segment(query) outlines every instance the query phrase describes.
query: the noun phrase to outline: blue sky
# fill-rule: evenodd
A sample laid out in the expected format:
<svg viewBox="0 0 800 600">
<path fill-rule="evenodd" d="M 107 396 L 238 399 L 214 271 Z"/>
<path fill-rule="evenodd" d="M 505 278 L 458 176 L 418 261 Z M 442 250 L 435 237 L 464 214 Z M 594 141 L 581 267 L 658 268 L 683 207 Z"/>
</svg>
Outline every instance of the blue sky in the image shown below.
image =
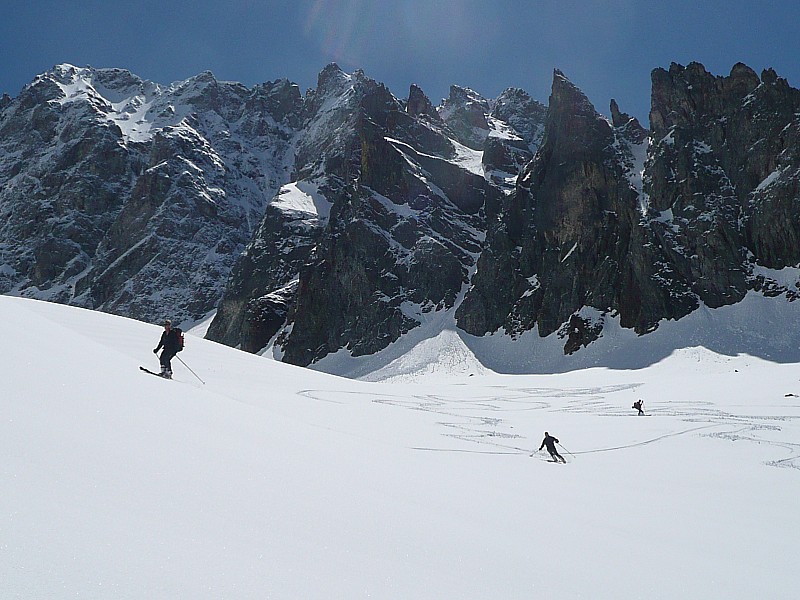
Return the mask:
<svg viewBox="0 0 800 600">
<path fill-rule="evenodd" d="M 358 68 L 387 85 L 398 97 L 406 97 L 410 83 L 418 83 L 436 105 L 448 92 L 450 83 L 470 87 L 490 98 L 508 87 L 521 87 L 546 104 L 555 67 L 561 70 L 588 95 L 599 111 L 607 115 L 610 98 L 616 98 L 622 110 L 637 116 L 647 125 L 650 93 L 650 73 L 653 68 L 698 61 L 714 74 L 727 75 L 734 63 L 742 61 L 758 71 L 771 66 L 794 87 L 800 87 L 800 1 L 545 0 L 300 0 L 281 2 L 266 0 L 184 1 L 154 0 L 4 0 L 0 25 L 0 91 L 14 96 L 38 74 L 59 63 L 125 68 L 147 79 L 167 84 L 210 69 L 219 79 L 239 81 L 247 85 L 286 77 L 306 89 L 315 86 L 318 72 L 331 61 L 350 73 Z"/>
</svg>

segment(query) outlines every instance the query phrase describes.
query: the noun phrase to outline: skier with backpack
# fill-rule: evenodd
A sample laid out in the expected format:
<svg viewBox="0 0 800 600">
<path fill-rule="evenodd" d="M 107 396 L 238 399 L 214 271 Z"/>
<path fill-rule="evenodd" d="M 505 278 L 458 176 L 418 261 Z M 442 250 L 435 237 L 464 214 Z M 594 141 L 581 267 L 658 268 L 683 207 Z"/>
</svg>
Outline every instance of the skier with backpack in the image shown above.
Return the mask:
<svg viewBox="0 0 800 600">
<path fill-rule="evenodd" d="M 172 328 L 171 321 L 168 319 L 164 321 L 164 331 L 161 336 L 158 346 L 152 351 L 157 354 L 159 350 L 164 348 L 159 358 L 161 369 L 160 376 L 168 379 L 172 379 L 171 359 L 184 348 L 184 335 L 180 328 Z"/>
<path fill-rule="evenodd" d="M 640 398 L 633 404 L 632 408 L 637 409 L 638 411 L 638 416 L 646 415 L 645 414 L 643 410 L 643 402 Z"/>
</svg>

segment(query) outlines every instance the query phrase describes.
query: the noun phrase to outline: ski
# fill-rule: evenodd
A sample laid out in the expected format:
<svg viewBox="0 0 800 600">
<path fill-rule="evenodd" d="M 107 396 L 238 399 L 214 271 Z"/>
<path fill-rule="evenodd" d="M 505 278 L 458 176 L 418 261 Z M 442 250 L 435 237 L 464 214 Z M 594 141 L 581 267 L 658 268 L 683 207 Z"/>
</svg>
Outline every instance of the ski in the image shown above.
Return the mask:
<svg viewBox="0 0 800 600">
<path fill-rule="evenodd" d="M 539 459 L 545 462 L 555 463 L 560 464 L 567 464 L 567 462 L 565 459 L 563 462 L 558 460 L 553 460 L 542 457 L 544 456 L 539 455 Z M 538 454 L 538 450 L 529 455 L 529 457 L 533 457 Z"/>
<path fill-rule="evenodd" d="M 159 377 L 163 379 L 167 379 L 161 375 L 162 374 L 150 370 L 142 366 L 139 366 L 140 370 L 149 374 Z"/>
</svg>

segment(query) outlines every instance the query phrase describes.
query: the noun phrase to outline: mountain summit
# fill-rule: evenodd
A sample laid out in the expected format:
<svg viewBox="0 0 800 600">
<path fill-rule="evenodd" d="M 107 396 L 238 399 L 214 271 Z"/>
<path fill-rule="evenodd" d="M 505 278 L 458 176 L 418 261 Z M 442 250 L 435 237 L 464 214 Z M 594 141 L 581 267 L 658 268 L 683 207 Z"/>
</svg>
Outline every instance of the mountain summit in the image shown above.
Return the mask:
<svg viewBox="0 0 800 600">
<path fill-rule="evenodd" d="M 399 357 L 406 347 L 447 329 L 457 331 L 481 359 L 490 360 L 500 346 L 519 349 L 531 335 L 558 341 L 558 353 L 576 364 L 608 342 L 609 327 L 644 335 L 694 312 L 739 304 L 752 294 L 789 304 L 797 297 L 800 256 L 799 158 L 800 94 L 770 69 L 759 75 L 741 63 L 721 78 L 695 63 L 654 70 L 649 130 L 611 101 L 607 119 L 563 72 L 555 70 L 548 107 L 514 87 L 493 99 L 455 84 L 438 108 L 416 84 L 403 99 L 359 70 L 349 74 L 329 64 L 305 96 L 287 79 L 249 87 L 217 80 L 210 71 L 165 87 L 121 70 L 61 65 L 39 76 L 18 95 L 0 104 L 0 292 L 78 305 L 151 321 L 169 316 L 187 325 L 215 313 L 208 337 L 253 352 L 265 351 L 286 362 L 351 373 L 360 356 L 381 354 L 387 363 Z M 521 369 L 536 369 L 519 352 Z"/>
</svg>

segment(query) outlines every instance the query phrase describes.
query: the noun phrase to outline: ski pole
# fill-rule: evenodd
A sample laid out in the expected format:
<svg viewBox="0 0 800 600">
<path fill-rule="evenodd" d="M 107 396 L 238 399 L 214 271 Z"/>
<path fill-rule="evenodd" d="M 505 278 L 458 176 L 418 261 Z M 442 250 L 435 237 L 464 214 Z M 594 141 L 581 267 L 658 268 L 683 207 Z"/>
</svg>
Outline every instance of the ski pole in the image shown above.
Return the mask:
<svg viewBox="0 0 800 600">
<path fill-rule="evenodd" d="M 201 381 L 201 383 L 205 385 L 205 382 L 187 365 L 180 357 L 176 355 L 176 358 L 194 375 L 197 379 Z"/>
<path fill-rule="evenodd" d="M 574 457 L 575 455 L 573 454 L 568 450 L 560 443 L 557 444 L 569 454 Z"/>
</svg>

